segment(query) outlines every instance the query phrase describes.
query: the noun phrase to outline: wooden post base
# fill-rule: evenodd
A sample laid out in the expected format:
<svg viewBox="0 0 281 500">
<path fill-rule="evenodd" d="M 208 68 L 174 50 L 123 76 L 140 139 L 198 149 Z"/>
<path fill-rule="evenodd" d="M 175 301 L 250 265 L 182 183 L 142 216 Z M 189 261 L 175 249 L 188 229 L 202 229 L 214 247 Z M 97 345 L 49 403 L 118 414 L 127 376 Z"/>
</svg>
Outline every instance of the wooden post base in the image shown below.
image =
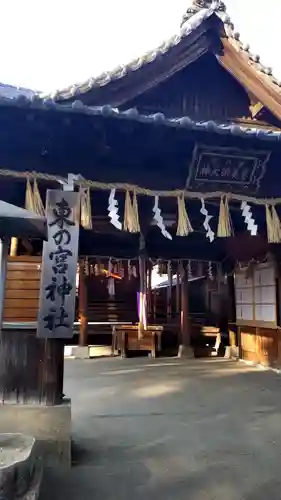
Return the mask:
<svg viewBox="0 0 281 500">
<path fill-rule="evenodd" d="M 189 346 L 184 346 L 186 345 L 180 344 L 178 350 L 178 357 L 181 358 L 194 359 L 194 353 L 193 349 Z"/>
</svg>

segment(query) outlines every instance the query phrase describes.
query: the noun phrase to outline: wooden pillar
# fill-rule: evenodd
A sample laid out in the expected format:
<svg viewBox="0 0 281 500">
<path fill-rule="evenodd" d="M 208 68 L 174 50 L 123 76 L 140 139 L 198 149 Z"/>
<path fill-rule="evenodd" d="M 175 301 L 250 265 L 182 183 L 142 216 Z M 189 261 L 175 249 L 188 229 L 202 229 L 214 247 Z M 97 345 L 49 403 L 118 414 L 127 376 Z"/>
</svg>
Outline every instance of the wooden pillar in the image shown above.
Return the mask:
<svg viewBox="0 0 281 500">
<path fill-rule="evenodd" d="M 153 323 L 157 322 L 156 321 L 157 307 L 157 288 L 154 288 L 152 298 L 152 309 Z"/>
<path fill-rule="evenodd" d="M 182 261 L 181 260 L 180 266 L 181 288 L 181 340 L 179 348 L 179 357 L 189 357 L 194 356 L 190 346 L 191 336 L 191 327 L 189 317 L 189 303 L 188 282 L 187 271 Z"/>
<path fill-rule="evenodd" d="M 86 276 L 85 269 L 85 263 L 82 259 L 79 265 L 79 290 L 78 294 L 79 312 L 80 327 L 79 336 L 79 346 L 87 346 L 88 342 L 88 292 Z"/>
<path fill-rule="evenodd" d="M 139 289 L 140 295 L 140 307 L 139 330 L 140 336 L 142 331 L 146 328 L 147 324 L 147 291 L 146 268 L 146 261 L 145 244 L 145 240 L 143 235 L 141 233 L 140 238 L 139 263 L 139 279 L 140 285 Z"/>
<path fill-rule="evenodd" d="M 150 262 L 148 262 L 147 269 L 147 301 L 148 317 L 151 317 L 152 315 L 152 290 L 151 285 L 152 271 L 152 267 Z"/>
<path fill-rule="evenodd" d="M 17 255 L 18 243 L 18 238 L 14 237 L 12 239 L 11 237 L 10 252 L 10 256 L 14 257 L 15 256 Z"/>
<path fill-rule="evenodd" d="M 167 319 L 170 320 L 171 320 L 172 314 L 172 275 L 173 277 L 172 270 L 172 266 L 170 261 L 168 261 L 167 268 L 168 279 L 167 294 Z"/>
<path fill-rule="evenodd" d="M 176 312 L 179 317 L 181 310 L 181 297 L 180 278 L 180 266 L 179 261 L 177 267 L 177 272 L 176 277 L 177 275 L 176 282 Z"/>
<path fill-rule="evenodd" d="M 146 264 L 145 257 L 144 255 L 140 255 L 139 258 L 139 280 L 140 284 L 139 288 L 140 296 L 140 302 L 142 299 L 142 297 L 146 297 Z M 140 312 L 140 323 L 142 323 L 144 318 L 143 317 L 143 316 Z"/>
<path fill-rule="evenodd" d="M 156 320 L 157 306 L 157 289 L 154 289 L 153 298 L 153 322 L 157 321 Z"/>
</svg>

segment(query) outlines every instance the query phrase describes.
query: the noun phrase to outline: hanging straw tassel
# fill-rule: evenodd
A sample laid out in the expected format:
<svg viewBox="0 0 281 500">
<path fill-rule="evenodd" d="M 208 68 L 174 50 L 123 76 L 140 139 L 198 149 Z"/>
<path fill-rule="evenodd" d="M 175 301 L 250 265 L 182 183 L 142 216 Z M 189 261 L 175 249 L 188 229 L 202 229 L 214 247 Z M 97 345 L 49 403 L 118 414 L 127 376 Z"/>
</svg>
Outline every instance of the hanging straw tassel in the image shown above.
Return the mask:
<svg viewBox="0 0 281 500">
<path fill-rule="evenodd" d="M 34 201 L 33 192 L 30 180 L 28 177 L 26 183 L 25 203 L 25 209 L 31 211 L 31 212 L 35 212 Z"/>
<path fill-rule="evenodd" d="M 133 197 L 133 207 L 135 222 L 135 232 L 140 233 L 139 213 L 138 210 L 138 204 L 136 192 L 134 190 Z"/>
<path fill-rule="evenodd" d="M 186 209 L 184 196 L 182 196 L 177 198 L 178 208 L 178 223 L 176 235 L 179 236 L 188 236 L 193 230 Z"/>
<path fill-rule="evenodd" d="M 217 232 L 217 236 L 220 237 L 227 237 L 232 236 L 233 233 L 232 228 L 229 209 L 228 202 L 227 198 L 223 199 L 223 196 L 221 199 L 220 205 L 219 218 Z"/>
<path fill-rule="evenodd" d="M 267 230 L 268 242 L 271 243 L 280 243 L 281 241 L 281 223 L 275 207 L 273 205 L 270 209 L 270 205 L 266 205 L 266 218 Z"/>
<path fill-rule="evenodd" d="M 124 230 L 132 233 L 136 233 L 140 232 L 139 218 L 138 211 L 138 207 L 136 193 L 134 192 L 133 198 L 133 202 L 132 204 L 130 192 L 126 191 L 125 203 L 124 220 Z"/>
<path fill-rule="evenodd" d="M 92 214 L 91 205 L 90 188 L 85 188 L 81 187 L 80 190 L 80 221 L 83 228 L 86 229 L 91 230 L 92 228 Z"/>
<path fill-rule="evenodd" d="M 281 224 L 280 219 L 276 210 L 275 206 L 272 206 L 272 219 L 273 225 L 274 237 L 276 241 L 276 243 L 280 243 L 281 241 Z"/>
<path fill-rule="evenodd" d="M 266 205 L 266 218 L 267 232 L 268 242 L 270 243 L 274 243 L 274 238 L 273 223 L 271 211 L 269 205 Z"/>
<path fill-rule="evenodd" d="M 41 197 L 37 182 L 36 178 L 35 180 L 34 178 L 33 191 L 33 196 L 34 212 L 39 215 L 41 216 L 45 216 L 45 212 L 43 203 Z"/>
</svg>

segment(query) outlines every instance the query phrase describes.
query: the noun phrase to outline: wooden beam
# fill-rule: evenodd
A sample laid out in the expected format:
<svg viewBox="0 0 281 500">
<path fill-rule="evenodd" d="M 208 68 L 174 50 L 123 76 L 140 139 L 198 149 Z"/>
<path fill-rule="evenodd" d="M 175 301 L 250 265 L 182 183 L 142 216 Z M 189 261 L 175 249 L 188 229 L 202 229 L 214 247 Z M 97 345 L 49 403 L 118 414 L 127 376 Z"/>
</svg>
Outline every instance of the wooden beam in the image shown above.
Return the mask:
<svg viewBox="0 0 281 500">
<path fill-rule="evenodd" d="M 223 53 L 216 56 L 219 62 L 246 90 L 251 92 L 257 99 L 260 102 L 267 108 L 281 121 L 281 97 L 280 88 L 276 86 L 263 74 L 258 72 L 251 64 L 248 57 L 242 51 L 238 51 L 227 38 L 222 38 L 223 49 Z"/>
</svg>

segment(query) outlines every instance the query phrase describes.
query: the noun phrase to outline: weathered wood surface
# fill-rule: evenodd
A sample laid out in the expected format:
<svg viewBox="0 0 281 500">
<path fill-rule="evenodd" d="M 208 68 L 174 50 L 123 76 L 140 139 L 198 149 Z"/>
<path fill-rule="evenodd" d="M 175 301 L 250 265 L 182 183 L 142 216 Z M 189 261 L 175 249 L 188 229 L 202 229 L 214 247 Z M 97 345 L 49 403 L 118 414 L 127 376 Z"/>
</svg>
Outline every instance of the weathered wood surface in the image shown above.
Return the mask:
<svg viewBox="0 0 281 500">
<path fill-rule="evenodd" d="M 126 109 L 133 107 L 137 107 L 139 111 L 147 114 L 151 113 L 161 112 L 168 116 L 189 116 L 194 119 L 220 119 L 250 117 L 249 102 L 249 97 L 244 89 L 229 73 L 224 70 L 212 55 L 207 54 L 157 86 L 155 86 L 144 93 L 139 94 L 136 98 L 126 103 Z"/>
<path fill-rule="evenodd" d="M 35 439 L 29 436 L 25 436 L 21 434 L 0 434 L 0 496 L 1 500 L 12 500 L 16 499 L 25 500 L 35 500 L 38 498 L 42 475 L 42 463 L 40 459 L 35 456 Z"/>
<path fill-rule="evenodd" d="M 247 361 L 268 366 L 279 368 L 281 365 L 281 328 L 265 328 L 246 326 L 242 326 L 238 328 L 239 357 Z"/>
<path fill-rule="evenodd" d="M 0 403 L 12 403 L 54 405 L 62 403 L 63 383 L 64 343 L 60 340 L 49 340 L 37 339 L 34 331 L 16 330 L 9 330 L 0 332 Z"/>
<path fill-rule="evenodd" d="M 78 192 L 55 190 L 47 190 L 46 201 L 46 215 L 48 227 L 48 240 L 43 243 L 42 267 L 37 328 L 37 337 L 45 339 L 73 338 L 73 324 L 75 320 L 75 306 L 78 251 L 80 206 L 80 196 Z"/>
</svg>

